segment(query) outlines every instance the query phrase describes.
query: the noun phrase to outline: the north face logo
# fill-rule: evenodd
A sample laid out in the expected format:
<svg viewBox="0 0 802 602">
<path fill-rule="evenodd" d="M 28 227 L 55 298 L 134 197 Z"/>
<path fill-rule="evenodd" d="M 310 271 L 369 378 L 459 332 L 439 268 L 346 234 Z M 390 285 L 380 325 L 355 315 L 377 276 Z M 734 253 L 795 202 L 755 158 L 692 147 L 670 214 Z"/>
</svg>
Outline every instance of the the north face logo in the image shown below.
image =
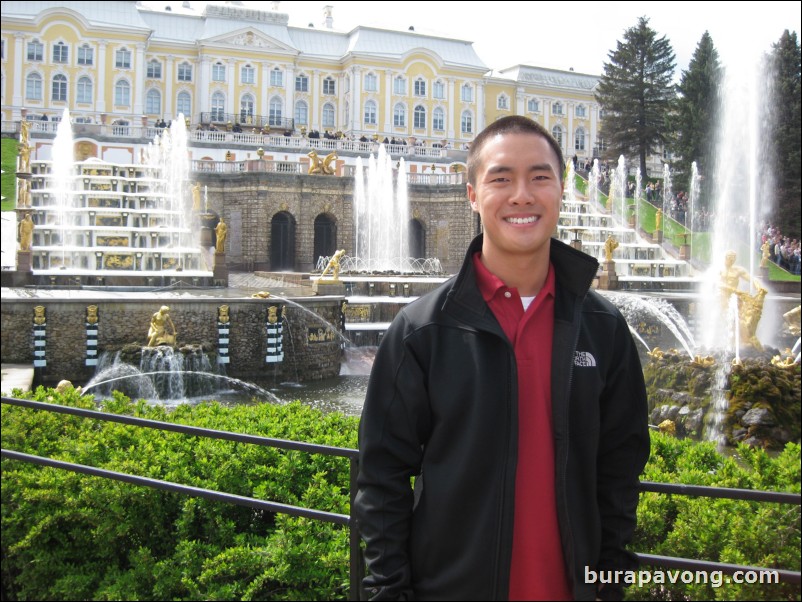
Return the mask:
<svg viewBox="0 0 802 602">
<path fill-rule="evenodd" d="M 588 367 L 596 367 L 596 361 L 594 357 L 591 353 L 584 351 L 576 351 L 574 361 L 575 366 Z"/>
</svg>

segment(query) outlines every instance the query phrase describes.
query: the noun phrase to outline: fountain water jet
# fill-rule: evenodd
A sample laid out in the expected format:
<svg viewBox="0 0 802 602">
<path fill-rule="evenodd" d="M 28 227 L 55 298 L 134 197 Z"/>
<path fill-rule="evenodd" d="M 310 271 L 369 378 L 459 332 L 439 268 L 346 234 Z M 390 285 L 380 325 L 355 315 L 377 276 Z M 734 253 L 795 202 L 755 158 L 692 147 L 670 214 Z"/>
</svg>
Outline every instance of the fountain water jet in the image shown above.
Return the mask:
<svg viewBox="0 0 802 602">
<path fill-rule="evenodd" d="M 406 168 L 403 157 L 398 161 L 397 170 L 393 166 L 392 158 L 381 144 L 376 157 L 370 155 L 366 176 L 361 157 L 357 158 L 354 197 L 355 249 L 353 254 L 371 272 L 393 271 L 411 271 L 409 245 L 409 222 L 410 218 Z"/>
</svg>

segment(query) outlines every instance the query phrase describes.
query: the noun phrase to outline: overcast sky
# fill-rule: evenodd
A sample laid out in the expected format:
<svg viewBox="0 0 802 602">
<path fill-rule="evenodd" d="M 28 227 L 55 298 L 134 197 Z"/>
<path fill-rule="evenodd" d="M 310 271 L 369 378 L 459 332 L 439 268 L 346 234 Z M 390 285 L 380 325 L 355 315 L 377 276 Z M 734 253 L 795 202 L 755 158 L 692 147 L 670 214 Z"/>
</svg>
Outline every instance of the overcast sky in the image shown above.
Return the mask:
<svg viewBox="0 0 802 602">
<path fill-rule="evenodd" d="M 519 63 L 601 75 L 609 53 L 623 37 L 624 30 L 636 25 L 639 17 L 645 16 L 659 37 L 667 36 L 676 55 L 677 79 L 688 64 L 704 32 L 709 31 L 725 65 L 769 51 L 772 44 L 777 42 L 785 29 L 799 33 L 802 19 L 802 5 L 799 1 L 727 2 L 508 2 L 502 1 L 424 2 L 348 1 L 281 1 L 278 12 L 289 14 L 290 25 L 304 27 L 310 23 L 319 28 L 323 21 L 323 6 L 333 5 L 334 30 L 348 31 L 359 24 L 406 30 L 411 25 L 419 32 L 474 41 L 474 49 L 489 68 L 502 69 Z M 268 9 L 274 3 L 266 1 L 243 1 L 246 7 Z M 181 7 L 181 0 L 164 2 L 144 2 L 152 5 Z M 206 3 L 191 1 L 191 7 L 201 10 Z"/>
</svg>

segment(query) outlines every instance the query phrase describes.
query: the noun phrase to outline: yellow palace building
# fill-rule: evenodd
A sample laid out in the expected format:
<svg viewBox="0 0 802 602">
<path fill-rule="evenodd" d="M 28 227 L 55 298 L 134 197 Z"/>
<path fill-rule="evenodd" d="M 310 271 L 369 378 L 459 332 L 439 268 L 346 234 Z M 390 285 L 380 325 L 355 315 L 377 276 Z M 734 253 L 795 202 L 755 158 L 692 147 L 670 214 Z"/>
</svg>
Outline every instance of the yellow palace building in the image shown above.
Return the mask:
<svg viewBox="0 0 802 602">
<path fill-rule="evenodd" d="M 332 6 L 322 6 L 322 24 L 293 28 L 277 2 L 264 2 L 264 9 L 247 8 L 236 2 L 208 4 L 199 12 L 189 1 L 168 10 L 154 10 L 134 1 L 2 1 L 2 118 L 5 123 L 27 120 L 57 121 L 67 108 L 75 123 L 130 127 L 153 126 L 183 114 L 193 129 L 221 129 L 250 132 L 384 141 L 463 151 L 484 125 L 508 114 L 527 115 L 544 124 L 559 140 L 566 158 L 577 157 L 580 162 L 598 155 L 605 145 L 599 135 L 601 112 L 593 93 L 600 77 L 521 64 L 498 70 L 485 65 L 470 41 L 364 26 L 347 31 L 337 31 Z"/>
</svg>

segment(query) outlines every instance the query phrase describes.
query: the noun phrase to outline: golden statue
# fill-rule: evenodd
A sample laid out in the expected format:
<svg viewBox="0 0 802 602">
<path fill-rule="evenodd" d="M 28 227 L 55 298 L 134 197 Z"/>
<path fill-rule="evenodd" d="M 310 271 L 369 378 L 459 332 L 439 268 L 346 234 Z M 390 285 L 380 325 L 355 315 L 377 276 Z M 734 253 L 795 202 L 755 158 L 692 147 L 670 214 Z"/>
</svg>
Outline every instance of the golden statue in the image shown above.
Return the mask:
<svg viewBox="0 0 802 602">
<path fill-rule="evenodd" d="M 192 188 L 192 198 L 193 202 L 192 209 L 194 211 L 201 211 L 201 187 L 199 183 L 196 183 Z"/>
<path fill-rule="evenodd" d="M 605 257 L 607 262 L 612 262 L 612 257 L 613 251 L 618 248 L 619 244 L 617 240 L 610 234 L 607 238 L 604 244 L 605 253 Z"/>
<path fill-rule="evenodd" d="M 34 318 L 33 320 L 36 325 L 41 325 L 46 323 L 46 315 L 44 306 L 34 306 Z"/>
<path fill-rule="evenodd" d="M 218 307 L 218 322 L 222 324 L 227 324 L 230 320 L 229 309 L 230 309 L 228 305 L 222 305 Z"/>
<path fill-rule="evenodd" d="M 30 180 L 25 178 L 19 178 L 18 181 L 18 186 L 17 207 L 31 207 L 30 184 Z"/>
<path fill-rule="evenodd" d="M 661 231 L 662 229 L 662 222 L 663 214 L 662 209 L 657 209 L 657 211 L 655 215 L 655 231 Z"/>
<path fill-rule="evenodd" d="M 175 326 L 169 315 L 169 306 L 162 306 L 158 311 L 154 313 L 151 319 L 148 335 L 147 347 L 154 347 L 160 345 L 164 345 L 175 346 L 177 333 Z M 167 325 L 169 325 L 173 333 L 167 333 Z"/>
<path fill-rule="evenodd" d="M 30 132 L 30 122 L 26 120 L 22 120 L 20 124 L 20 145 L 27 146 L 30 139 L 29 130 Z"/>
<path fill-rule="evenodd" d="M 216 237 L 216 252 L 221 254 L 225 252 L 225 243 L 227 236 L 227 232 L 228 228 L 222 217 L 221 217 L 215 229 Z"/>
<path fill-rule="evenodd" d="M 336 166 L 332 164 L 338 159 L 336 152 L 332 152 L 322 159 L 321 159 L 313 148 L 307 155 L 310 159 L 308 171 L 309 175 L 317 174 L 324 175 L 333 175 L 335 172 Z"/>
<path fill-rule="evenodd" d="M 794 336 L 799 337 L 802 330 L 802 326 L 800 317 L 802 306 L 800 304 L 791 310 L 783 314 L 783 318 L 788 331 Z"/>
<path fill-rule="evenodd" d="M 31 147 L 27 144 L 21 144 L 18 150 L 20 158 L 18 172 L 30 172 L 30 161 Z"/>
<path fill-rule="evenodd" d="M 331 277 L 326 280 L 338 281 L 338 278 L 340 270 L 340 260 L 345 253 L 345 249 L 341 249 L 336 251 L 332 257 L 329 260 L 321 275 L 320 279 L 323 280 L 325 275 L 331 272 Z"/>
<path fill-rule="evenodd" d="M 728 315 L 730 300 L 734 294 L 737 300 L 737 310 L 739 325 L 740 343 L 751 346 L 759 350 L 763 348 L 756 336 L 757 327 L 760 320 L 767 291 L 758 279 L 751 277 L 746 269 L 735 264 L 736 252 L 731 250 L 725 254 L 725 267 L 720 273 L 720 290 L 722 315 Z M 752 284 L 758 290 L 754 296 L 738 288 L 742 280 Z"/>
<path fill-rule="evenodd" d="M 762 253 L 760 264 L 760 268 L 764 268 L 768 267 L 768 265 L 770 258 L 770 251 L 771 245 L 768 239 L 767 241 L 766 239 L 760 248 Z"/>
<path fill-rule="evenodd" d="M 32 240 L 34 228 L 34 224 L 32 220 L 31 213 L 26 213 L 25 216 L 18 226 L 18 230 L 20 249 L 22 251 L 31 251 L 32 245 Z"/>
<path fill-rule="evenodd" d="M 92 325 L 97 324 L 99 320 L 98 315 L 98 305 L 88 305 L 87 308 L 86 323 Z"/>
<path fill-rule="evenodd" d="M 270 298 L 271 294 L 267 291 L 260 291 L 255 293 L 254 293 L 250 296 L 253 298 Z"/>
</svg>

